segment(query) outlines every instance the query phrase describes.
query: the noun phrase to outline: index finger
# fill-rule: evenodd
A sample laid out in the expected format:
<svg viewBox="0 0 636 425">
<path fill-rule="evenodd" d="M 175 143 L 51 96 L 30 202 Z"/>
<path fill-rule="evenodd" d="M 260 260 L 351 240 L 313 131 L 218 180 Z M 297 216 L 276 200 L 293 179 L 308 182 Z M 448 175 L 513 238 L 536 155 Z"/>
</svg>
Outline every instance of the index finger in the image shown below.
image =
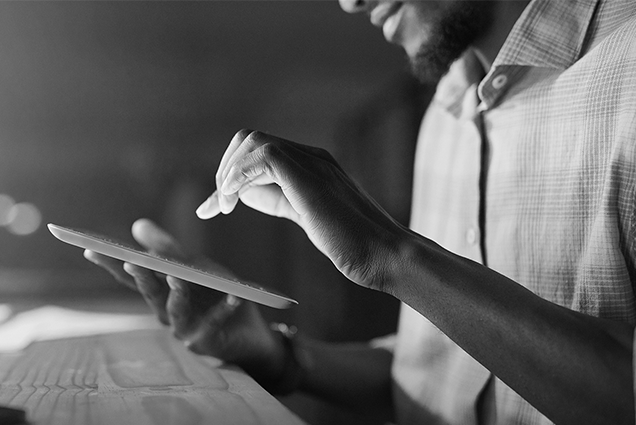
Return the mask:
<svg viewBox="0 0 636 425">
<path fill-rule="evenodd" d="M 117 281 L 134 290 L 137 291 L 137 287 L 132 277 L 123 270 L 123 262 L 119 260 L 88 250 L 84 250 L 84 257 L 89 261 L 101 267 L 110 273 Z"/>
<path fill-rule="evenodd" d="M 216 173 L 215 178 L 217 189 L 219 189 L 223 181 L 224 170 L 234 153 L 252 131 L 248 129 L 242 129 L 234 135 L 223 156 L 219 165 Z"/>
</svg>

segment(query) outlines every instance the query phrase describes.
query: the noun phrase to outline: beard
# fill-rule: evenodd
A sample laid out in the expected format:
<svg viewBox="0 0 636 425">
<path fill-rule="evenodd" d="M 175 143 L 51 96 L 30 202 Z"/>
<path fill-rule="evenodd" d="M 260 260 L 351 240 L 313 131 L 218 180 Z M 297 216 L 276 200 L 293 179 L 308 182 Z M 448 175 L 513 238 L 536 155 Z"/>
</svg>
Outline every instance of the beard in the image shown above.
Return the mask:
<svg viewBox="0 0 636 425">
<path fill-rule="evenodd" d="M 493 8 L 496 2 L 488 1 L 474 1 L 468 0 L 455 3 L 443 11 L 431 25 L 430 38 L 422 44 L 414 57 L 410 58 L 411 71 L 423 83 L 435 83 L 447 73 L 452 63 L 460 57 L 473 43 L 490 29 L 493 23 Z"/>
</svg>

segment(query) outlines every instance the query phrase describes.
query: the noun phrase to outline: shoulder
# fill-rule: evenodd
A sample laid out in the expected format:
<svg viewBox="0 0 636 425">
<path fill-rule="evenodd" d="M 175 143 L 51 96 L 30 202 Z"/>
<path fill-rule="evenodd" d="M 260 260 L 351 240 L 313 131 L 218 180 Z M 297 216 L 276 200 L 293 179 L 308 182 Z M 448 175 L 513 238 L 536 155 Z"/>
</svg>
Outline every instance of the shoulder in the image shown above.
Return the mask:
<svg viewBox="0 0 636 425">
<path fill-rule="evenodd" d="M 573 69 L 583 69 L 588 76 L 592 77 L 594 82 L 603 84 L 606 89 L 621 90 L 625 94 L 631 92 L 636 94 L 636 14 L 630 18 L 624 21 L 596 43 L 593 48 L 585 53 L 574 65 Z"/>
<path fill-rule="evenodd" d="M 617 23 L 598 40 L 595 47 L 590 53 L 596 50 L 600 50 L 603 55 L 611 55 L 628 59 L 636 57 L 636 10 L 632 14 L 619 20 L 620 24 Z"/>
</svg>

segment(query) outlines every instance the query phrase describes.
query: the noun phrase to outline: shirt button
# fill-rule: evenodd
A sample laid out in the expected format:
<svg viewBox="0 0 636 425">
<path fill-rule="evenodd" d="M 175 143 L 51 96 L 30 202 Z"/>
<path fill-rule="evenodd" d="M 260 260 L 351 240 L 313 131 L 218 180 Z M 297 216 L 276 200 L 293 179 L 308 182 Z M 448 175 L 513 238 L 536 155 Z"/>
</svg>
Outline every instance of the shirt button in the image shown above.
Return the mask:
<svg viewBox="0 0 636 425">
<path fill-rule="evenodd" d="M 502 88 L 507 84 L 508 80 L 507 76 L 503 74 L 500 74 L 493 78 L 492 83 L 493 88 L 498 90 Z"/>
<path fill-rule="evenodd" d="M 477 231 L 473 228 L 471 228 L 466 231 L 466 241 L 469 245 L 473 245 L 476 244 L 477 240 Z"/>
</svg>

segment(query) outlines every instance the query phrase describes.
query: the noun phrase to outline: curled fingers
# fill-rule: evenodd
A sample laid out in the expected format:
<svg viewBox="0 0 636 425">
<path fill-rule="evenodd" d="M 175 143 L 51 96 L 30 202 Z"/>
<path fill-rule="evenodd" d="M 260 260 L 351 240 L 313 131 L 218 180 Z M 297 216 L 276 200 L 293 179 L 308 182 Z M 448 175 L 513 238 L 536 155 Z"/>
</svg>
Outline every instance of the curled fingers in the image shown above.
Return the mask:
<svg viewBox="0 0 636 425">
<path fill-rule="evenodd" d="M 189 283 L 168 275 L 165 280 L 170 289 L 166 302 L 166 310 L 169 322 L 173 329 L 173 335 L 179 339 L 185 339 L 192 331 L 192 325 L 194 321 L 194 316 L 198 313 L 196 312 L 191 299 L 191 288 Z"/>
<path fill-rule="evenodd" d="M 237 156 L 233 162 L 228 164 L 229 168 L 220 189 L 221 193 L 226 196 L 234 194 L 238 195 L 241 189 L 250 185 L 258 179 L 262 182 L 275 183 L 282 187 L 281 180 L 279 177 L 281 165 L 279 159 L 281 155 L 281 149 L 277 144 L 271 143 L 266 143 L 251 150 L 243 156 Z"/>
<path fill-rule="evenodd" d="M 99 254 L 89 250 L 85 250 L 83 255 L 86 259 L 109 272 L 117 281 L 123 284 L 131 289 L 136 291 L 137 287 L 133 278 L 122 269 L 122 262 L 113 258 Z"/>
<path fill-rule="evenodd" d="M 220 162 L 215 178 L 218 189 L 221 185 L 222 181 L 223 181 L 224 171 L 230 159 L 238 148 L 252 131 L 248 129 L 242 129 L 234 135 Z"/>
<path fill-rule="evenodd" d="M 157 316 L 160 322 L 165 325 L 170 325 L 166 309 L 166 305 L 169 291 L 165 283 L 159 279 L 153 271 L 128 263 L 124 263 L 123 270 L 134 279 L 135 286 L 146 302 Z"/>
<path fill-rule="evenodd" d="M 235 160 L 237 152 L 243 156 L 245 152 L 254 141 L 255 137 L 250 137 L 253 132 L 247 129 L 243 129 L 236 133 L 232 139 L 221 160 L 215 177 L 217 189 L 216 195 L 220 210 L 222 213 L 226 214 L 232 211 L 238 202 L 238 194 L 233 194 L 225 195 L 219 190 L 224 180 L 231 165 Z"/>
<path fill-rule="evenodd" d="M 209 353 L 211 348 L 214 353 L 220 351 L 228 345 L 227 334 L 224 329 L 229 319 L 231 318 L 242 303 L 242 300 L 233 295 L 227 294 L 222 300 L 208 310 L 198 321 L 195 331 L 186 338 L 185 343 L 187 348 L 196 353 Z M 214 347 L 204 347 L 206 344 L 210 345 L 210 336 Z"/>
</svg>

